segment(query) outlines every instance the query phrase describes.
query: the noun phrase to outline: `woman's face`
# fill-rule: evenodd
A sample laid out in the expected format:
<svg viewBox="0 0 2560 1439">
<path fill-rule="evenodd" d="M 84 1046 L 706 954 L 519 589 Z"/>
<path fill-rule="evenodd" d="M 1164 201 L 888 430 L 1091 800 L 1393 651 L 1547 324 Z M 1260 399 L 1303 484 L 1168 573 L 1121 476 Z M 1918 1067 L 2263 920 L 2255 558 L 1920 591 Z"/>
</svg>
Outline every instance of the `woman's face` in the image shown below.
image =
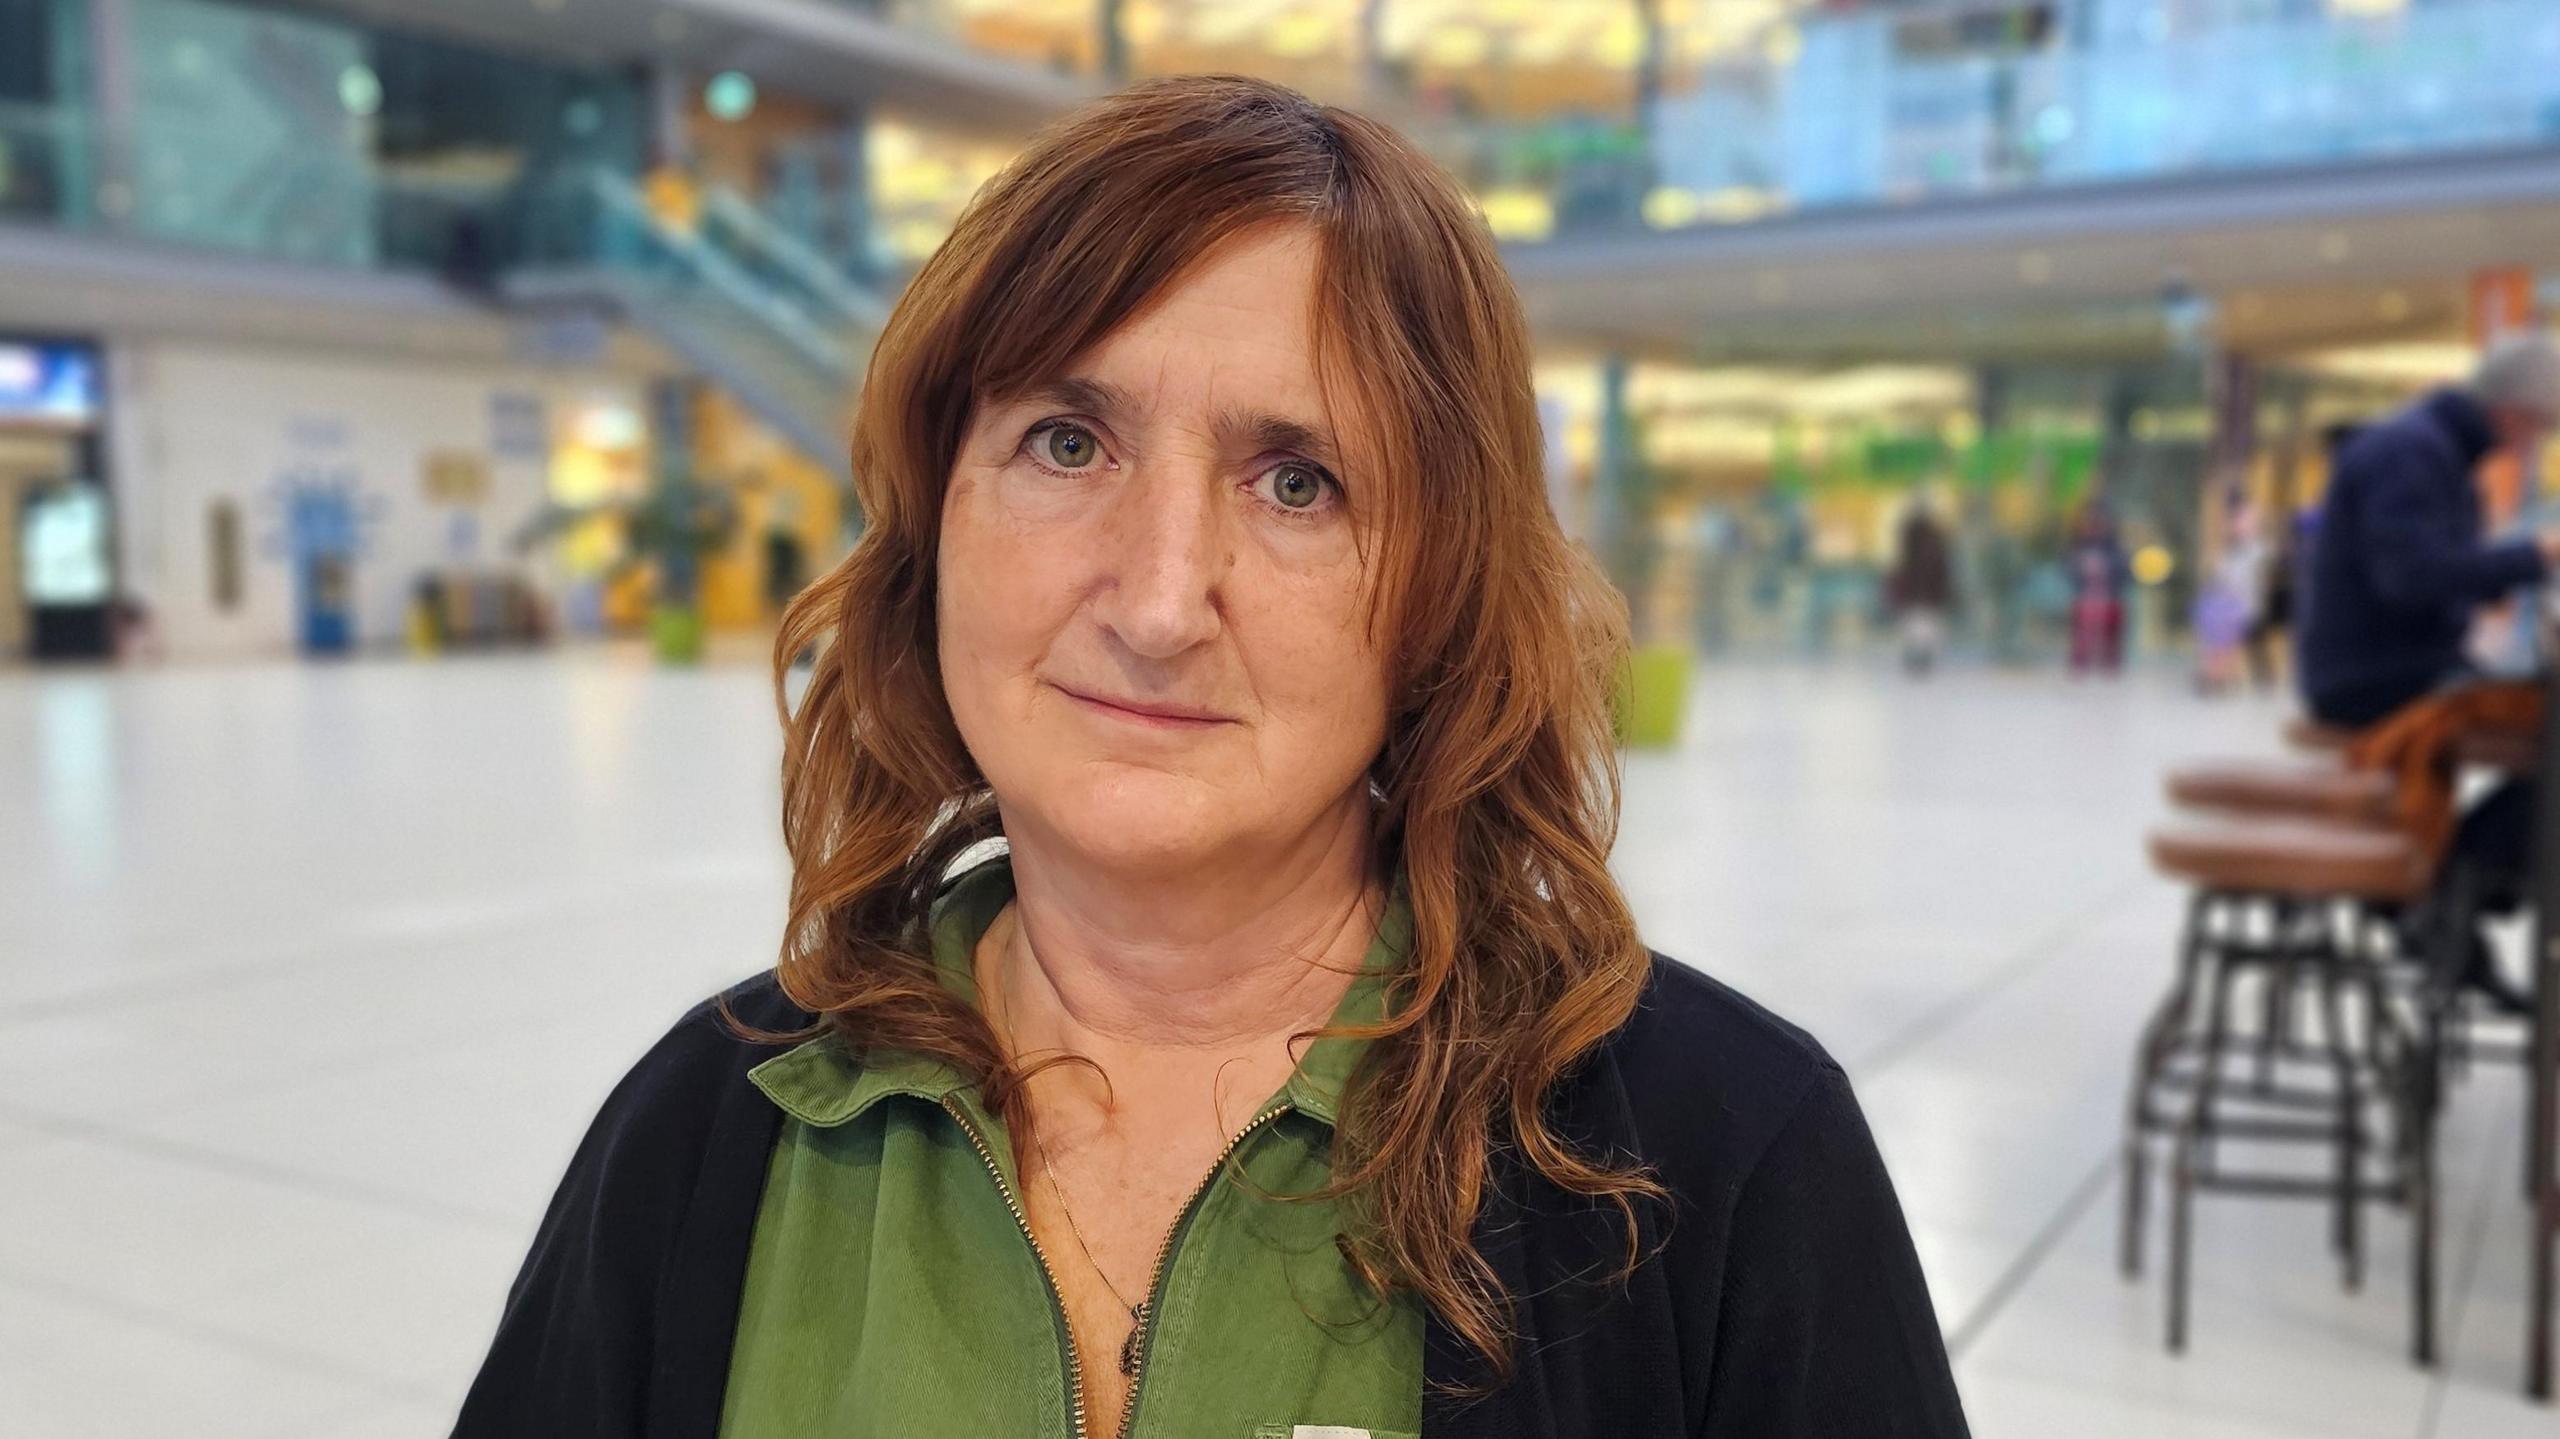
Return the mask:
<svg viewBox="0 0 2560 1439">
<path fill-rule="evenodd" d="M 1011 836 L 1054 842 L 1109 865 L 1161 870 L 1280 852 L 1366 807 L 1365 772 L 1382 746 L 1387 715 L 1385 666 L 1369 636 L 1356 490 L 1366 477 L 1345 472 L 1343 433 L 1318 384 L 1310 318 L 1320 250 L 1303 228 L 1274 227 L 1244 235 L 1202 260 L 1188 277 L 1033 393 L 980 406 L 948 479 L 939 549 L 939 656 L 944 685 L 962 737 L 997 795 Z"/>
</svg>

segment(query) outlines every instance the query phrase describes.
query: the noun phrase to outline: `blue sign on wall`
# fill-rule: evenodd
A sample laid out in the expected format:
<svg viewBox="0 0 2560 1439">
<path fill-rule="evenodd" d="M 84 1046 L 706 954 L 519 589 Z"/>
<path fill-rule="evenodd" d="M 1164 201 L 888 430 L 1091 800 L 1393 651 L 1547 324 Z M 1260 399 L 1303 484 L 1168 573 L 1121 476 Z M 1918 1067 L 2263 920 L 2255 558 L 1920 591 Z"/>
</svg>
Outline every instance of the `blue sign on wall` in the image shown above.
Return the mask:
<svg viewBox="0 0 2560 1439">
<path fill-rule="evenodd" d="M 0 342 L 0 419 L 37 419 L 84 425 L 95 421 L 100 408 L 97 355 L 85 345 Z"/>
</svg>

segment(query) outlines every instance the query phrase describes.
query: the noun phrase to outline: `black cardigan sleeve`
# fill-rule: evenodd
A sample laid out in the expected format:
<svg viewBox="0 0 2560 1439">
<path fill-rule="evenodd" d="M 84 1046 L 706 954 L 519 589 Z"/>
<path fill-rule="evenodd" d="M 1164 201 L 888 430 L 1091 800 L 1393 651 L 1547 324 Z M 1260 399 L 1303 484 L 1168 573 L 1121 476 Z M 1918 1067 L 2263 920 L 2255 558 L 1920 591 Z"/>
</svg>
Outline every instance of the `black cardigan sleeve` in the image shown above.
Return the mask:
<svg viewBox="0 0 2560 1439">
<path fill-rule="evenodd" d="M 1704 1439 L 1962 1439 L 1968 1432 L 1927 1288 L 1887 1173 L 1844 1074 L 1827 1063 L 1745 1180 L 1733 1211 Z"/>
<path fill-rule="evenodd" d="M 744 1071 L 771 1050 L 740 1038 L 712 999 L 695 1008 L 647 1053 L 611 1093 L 574 1154 L 509 1294 L 494 1339 L 451 1432 L 459 1439 L 597 1439 L 714 1432 L 725 1382 L 729 1345 L 766 1154 L 779 1127 L 779 1112 L 752 1089 Z M 807 1021 L 764 977 L 723 995 L 745 1023 L 776 1029 Z"/>
</svg>

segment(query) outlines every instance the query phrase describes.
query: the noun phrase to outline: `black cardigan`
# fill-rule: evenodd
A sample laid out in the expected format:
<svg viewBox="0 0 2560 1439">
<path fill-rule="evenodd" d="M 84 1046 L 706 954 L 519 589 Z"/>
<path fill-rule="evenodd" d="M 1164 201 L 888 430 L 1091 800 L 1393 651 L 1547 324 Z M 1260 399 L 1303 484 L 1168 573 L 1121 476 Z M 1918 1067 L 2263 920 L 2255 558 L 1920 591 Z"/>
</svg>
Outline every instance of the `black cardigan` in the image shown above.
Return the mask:
<svg viewBox="0 0 2560 1439">
<path fill-rule="evenodd" d="M 1658 956 L 1638 1012 L 1552 1096 L 1552 1115 L 1588 1153 L 1633 1156 L 1671 1192 L 1674 1212 L 1642 1211 L 1647 1260 L 1624 1286 L 1605 1283 L 1624 1247 L 1615 1210 L 1572 1200 L 1500 1161 L 1476 1241 L 1517 1302 L 1517 1375 L 1494 1394 L 1468 1403 L 1442 1391 L 1481 1376 L 1472 1352 L 1427 1318 L 1424 1435 L 1429 1439 L 1625 1439 L 1635 1436 L 1711 1436 L 1715 1439 L 1958 1439 L 1967 1432 L 1939 1331 L 1900 1209 L 1844 1075 L 1813 1039 L 1700 973 Z M 678 1024 L 616 1088 L 579 1148 L 542 1224 L 454 1430 L 459 1439 L 595 1436 L 716 1439 L 749 1248 L 782 1114 L 745 1076 L 770 1050 L 738 1040 L 707 1001 Z M 766 975 L 728 992 L 735 1011 L 751 1025 L 785 1031 L 810 1022 Z"/>
</svg>

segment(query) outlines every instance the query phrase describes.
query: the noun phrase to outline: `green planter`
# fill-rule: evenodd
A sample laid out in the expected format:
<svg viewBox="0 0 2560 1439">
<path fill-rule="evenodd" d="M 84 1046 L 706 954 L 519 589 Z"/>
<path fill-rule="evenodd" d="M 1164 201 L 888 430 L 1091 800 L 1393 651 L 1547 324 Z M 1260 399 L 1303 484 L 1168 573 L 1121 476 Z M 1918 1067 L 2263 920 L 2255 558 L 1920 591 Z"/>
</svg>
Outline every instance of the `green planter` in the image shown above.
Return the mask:
<svg viewBox="0 0 2560 1439">
<path fill-rule="evenodd" d="M 1666 749 L 1676 747 L 1681 737 L 1691 662 L 1689 650 L 1676 644 L 1640 648 L 1632 653 L 1619 698 L 1617 718 L 1620 741 L 1629 748 Z"/>
<path fill-rule="evenodd" d="M 698 606 L 660 604 L 653 609 L 651 619 L 651 634 L 654 652 L 660 661 L 671 664 L 690 664 L 698 662 L 703 655 L 705 627 L 702 613 Z"/>
</svg>

